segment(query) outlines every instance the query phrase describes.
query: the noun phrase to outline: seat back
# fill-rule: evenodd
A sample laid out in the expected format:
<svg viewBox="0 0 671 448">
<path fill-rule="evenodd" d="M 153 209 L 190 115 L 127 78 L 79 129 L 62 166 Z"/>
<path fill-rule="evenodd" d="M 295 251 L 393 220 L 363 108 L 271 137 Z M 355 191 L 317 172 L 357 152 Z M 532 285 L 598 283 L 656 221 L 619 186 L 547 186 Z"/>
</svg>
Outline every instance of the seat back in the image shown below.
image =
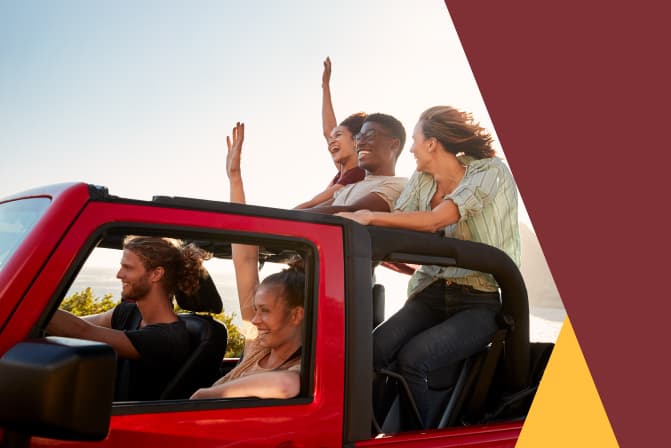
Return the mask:
<svg viewBox="0 0 671 448">
<path fill-rule="evenodd" d="M 465 421 L 480 424 L 486 424 L 506 420 L 524 419 L 528 412 L 554 347 L 554 343 L 548 342 L 535 342 L 530 344 L 530 368 L 528 385 L 515 389 L 511 389 L 504 384 L 493 383 L 489 394 L 487 406 L 484 413 L 480 415 L 476 415 L 477 419 L 471 419 L 468 414 L 464 414 Z"/>
<path fill-rule="evenodd" d="M 226 352 L 227 342 L 227 331 L 225 325 L 209 316 L 204 316 L 191 313 L 179 314 L 180 319 L 185 322 L 189 337 L 192 351 L 190 356 L 162 393 L 161 399 L 182 399 L 189 398 L 198 388 L 211 386 L 219 377 L 219 368 Z"/>
<path fill-rule="evenodd" d="M 377 327 L 380 324 L 384 321 L 385 305 L 385 290 L 384 285 L 380 284 L 374 284 L 372 291 L 373 320 L 373 328 Z"/>
<path fill-rule="evenodd" d="M 502 357 L 504 342 L 507 332 L 507 328 L 500 328 L 494 335 L 490 344 L 480 352 L 469 358 L 464 363 L 459 378 L 456 384 L 455 389 L 443 411 L 437 427 L 442 428 L 459 424 L 463 425 L 476 422 L 483 417 L 487 400 L 497 367 Z"/>
<path fill-rule="evenodd" d="M 382 415 L 378 415 L 380 422 L 376 421 L 381 432 L 392 433 L 403 431 L 446 427 L 473 423 L 483 418 L 487 399 L 496 369 L 500 361 L 507 329 L 503 324 L 492 338 L 490 344 L 484 349 L 459 363 L 431 373 L 428 379 L 432 395 L 433 406 L 427 412 L 426 422 L 421 418 L 414 398 L 404 377 L 395 372 L 384 369 L 375 374 L 386 378 L 387 386 L 376 400 L 384 400 Z"/>
</svg>

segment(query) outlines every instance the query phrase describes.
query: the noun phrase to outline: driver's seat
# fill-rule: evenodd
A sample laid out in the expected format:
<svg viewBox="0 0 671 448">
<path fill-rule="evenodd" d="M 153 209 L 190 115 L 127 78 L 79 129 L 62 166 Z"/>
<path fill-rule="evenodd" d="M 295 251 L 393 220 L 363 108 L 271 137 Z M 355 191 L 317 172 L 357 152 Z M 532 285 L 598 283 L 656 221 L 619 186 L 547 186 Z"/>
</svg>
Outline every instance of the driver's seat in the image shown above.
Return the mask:
<svg viewBox="0 0 671 448">
<path fill-rule="evenodd" d="M 161 399 L 188 399 L 198 388 L 211 386 L 219 377 L 219 368 L 226 351 L 227 343 L 227 331 L 224 325 L 210 316 L 198 315 L 194 313 L 179 314 L 180 319 L 185 322 L 189 336 L 192 353 L 184 364 L 161 394 Z"/>
<path fill-rule="evenodd" d="M 199 315 L 194 312 L 220 313 L 223 307 L 222 300 L 211 278 L 208 274 L 200 279 L 200 287 L 196 296 L 188 297 L 181 292 L 176 293 L 176 299 L 181 308 L 192 312 L 179 314 L 179 318 L 185 322 L 188 333 L 191 350 L 191 354 L 174 377 L 161 394 L 161 399 L 188 399 L 198 388 L 211 386 L 219 377 L 219 369 L 227 348 L 227 329 L 222 323 L 207 315 Z"/>
</svg>

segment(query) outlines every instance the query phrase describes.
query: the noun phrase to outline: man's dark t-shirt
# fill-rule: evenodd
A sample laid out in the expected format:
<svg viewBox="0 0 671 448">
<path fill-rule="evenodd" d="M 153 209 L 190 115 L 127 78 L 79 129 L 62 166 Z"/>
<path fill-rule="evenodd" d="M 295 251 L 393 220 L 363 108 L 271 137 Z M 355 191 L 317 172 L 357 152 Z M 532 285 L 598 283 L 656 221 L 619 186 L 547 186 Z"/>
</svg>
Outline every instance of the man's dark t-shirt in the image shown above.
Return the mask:
<svg viewBox="0 0 671 448">
<path fill-rule="evenodd" d="M 162 392 L 186 360 L 190 353 L 189 336 L 184 322 L 180 320 L 173 323 L 147 325 L 140 329 L 141 315 L 136 305 L 131 303 L 121 303 L 115 309 L 112 316 L 112 328 L 124 331 L 131 342 L 141 357 L 135 360 L 119 358 L 117 362 L 117 377 L 114 401 L 158 400 Z"/>
</svg>

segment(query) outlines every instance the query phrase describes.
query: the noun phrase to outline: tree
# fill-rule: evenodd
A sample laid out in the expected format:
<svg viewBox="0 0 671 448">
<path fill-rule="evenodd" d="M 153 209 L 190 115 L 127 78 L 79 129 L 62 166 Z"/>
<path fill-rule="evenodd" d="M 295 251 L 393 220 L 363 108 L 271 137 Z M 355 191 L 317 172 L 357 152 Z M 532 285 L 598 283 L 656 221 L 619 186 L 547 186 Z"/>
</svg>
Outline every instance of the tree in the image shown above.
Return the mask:
<svg viewBox="0 0 671 448">
<path fill-rule="evenodd" d="M 117 305 L 120 301 L 113 301 L 113 294 L 107 294 L 102 297 L 102 299 L 94 296 L 91 288 L 87 287 L 84 291 L 75 292 L 74 294 L 64 299 L 60 306 L 60 308 L 78 316 L 85 316 L 104 312 L 112 308 Z"/>
<path fill-rule="evenodd" d="M 202 313 L 197 313 L 195 314 L 211 315 L 216 320 L 224 324 L 227 329 L 228 336 L 227 341 L 227 347 L 225 355 L 226 358 L 231 358 L 240 357 L 243 351 L 245 340 L 244 336 L 240 332 L 237 326 L 232 322 L 236 315 L 235 313 L 227 314 L 223 310 L 220 314 Z M 177 304 L 174 311 L 178 313 L 187 311 L 180 308 Z"/>
<path fill-rule="evenodd" d="M 227 328 L 228 334 L 227 350 L 225 356 L 226 357 L 240 357 L 243 352 L 245 341 L 245 337 L 240 332 L 237 326 L 232 322 L 236 314 L 232 313 L 228 315 L 223 312 L 212 317 L 216 319 L 222 321 Z"/>
</svg>

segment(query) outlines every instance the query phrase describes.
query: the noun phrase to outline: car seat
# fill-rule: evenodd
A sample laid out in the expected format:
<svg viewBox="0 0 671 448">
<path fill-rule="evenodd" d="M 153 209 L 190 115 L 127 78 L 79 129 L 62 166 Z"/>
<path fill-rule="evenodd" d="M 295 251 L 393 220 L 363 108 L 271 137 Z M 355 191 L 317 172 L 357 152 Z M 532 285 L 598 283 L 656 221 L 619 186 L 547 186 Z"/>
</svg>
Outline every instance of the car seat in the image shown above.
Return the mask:
<svg viewBox="0 0 671 448">
<path fill-rule="evenodd" d="M 166 387 L 161 395 L 161 399 L 188 399 L 198 388 L 211 386 L 219 377 L 219 368 L 226 351 L 227 343 L 227 331 L 224 325 L 210 316 L 198 315 L 194 313 L 179 314 L 179 318 L 185 322 L 192 349 L 192 353 L 173 379 Z"/>
<path fill-rule="evenodd" d="M 219 377 L 219 369 L 227 348 L 227 330 L 225 325 L 208 315 L 199 315 L 194 312 L 201 312 L 218 313 L 222 311 L 223 305 L 219 294 L 210 275 L 208 274 L 200 278 L 200 288 L 195 296 L 187 297 L 182 291 L 175 294 L 178 303 L 182 308 L 192 312 L 179 314 L 179 318 L 186 323 L 192 353 L 161 394 L 161 399 L 188 399 L 198 388 L 211 386 Z"/>
<path fill-rule="evenodd" d="M 372 289 L 373 322 L 373 329 L 379 325 L 384 321 L 385 305 L 385 289 L 384 285 L 380 284 L 375 284 Z"/>
<path fill-rule="evenodd" d="M 386 383 L 376 391 L 384 395 L 373 398 L 383 404 L 377 407 L 377 414 L 375 424 L 379 433 L 394 433 L 411 430 L 448 427 L 463 423 L 463 418 L 466 414 L 471 418 L 484 412 L 484 405 L 500 358 L 507 329 L 503 327 L 496 332 L 488 346 L 473 356 L 440 370 L 431 372 L 428 379 L 432 393 L 432 407 L 428 410 L 426 421 L 421 418 L 414 398 L 404 377 L 390 369 L 382 369 L 375 372 L 379 382 Z"/>
</svg>

